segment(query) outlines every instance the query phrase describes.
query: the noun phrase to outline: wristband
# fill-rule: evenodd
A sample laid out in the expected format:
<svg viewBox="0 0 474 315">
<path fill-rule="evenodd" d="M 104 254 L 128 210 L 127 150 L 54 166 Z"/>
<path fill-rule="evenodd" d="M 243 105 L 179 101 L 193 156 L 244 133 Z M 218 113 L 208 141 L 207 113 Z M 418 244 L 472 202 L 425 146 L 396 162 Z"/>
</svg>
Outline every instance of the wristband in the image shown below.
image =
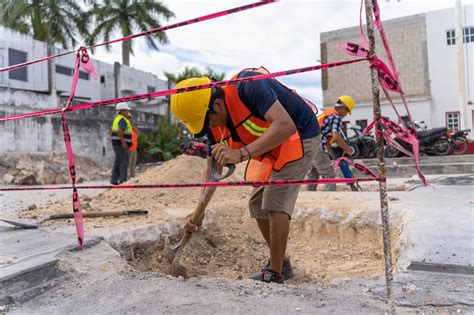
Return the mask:
<svg viewBox="0 0 474 315">
<path fill-rule="evenodd" d="M 246 147 L 248 146 L 243 146 L 243 149 L 246 151 L 249 156 L 249 161 L 252 157 L 252 156 L 248 148 Z"/>
</svg>

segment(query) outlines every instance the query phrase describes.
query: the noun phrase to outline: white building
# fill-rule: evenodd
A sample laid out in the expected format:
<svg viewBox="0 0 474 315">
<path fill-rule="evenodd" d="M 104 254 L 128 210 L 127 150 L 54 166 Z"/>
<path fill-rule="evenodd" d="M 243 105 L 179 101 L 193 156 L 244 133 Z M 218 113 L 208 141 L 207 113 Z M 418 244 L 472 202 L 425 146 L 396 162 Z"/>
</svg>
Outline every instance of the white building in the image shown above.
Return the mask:
<svg viewBox="0 0 474 315">
<path fill-rule="evenodd" d="M 55 71 L 54 84 L 50 87 L 48 81 L 48 62 L 42 62 L 12 71 L 0 73 L 0 117 L 65 106 L 70 93 L 75 63 L 75 54 L 72 54 L 55 59 Z M 92 80 L 92 76 L 81 69 L 75 95 L 74 104 L 110 99 L 136 94 L 141 94 L 168 89 L 168 82 L 158 79 L 156 75 L 116 63 L 110 64 L 92 59 L 98 76 L 98 80 Z M 48 152 L 54 150 L 63 151 L 64 147 L 60 115 L 50 115 L 0 123 L 0 151 Z M 101 162 L 105 160 L 109 163 L 113 154 L 111 149 L 109 133 L 110 124 L 116 114 L 113 105 L 70 113 L 68 117 L 75 152 Z M 41 58 L 47 56 L 47 48 L 45 43 L 34 39 L 30 36 L 0 26 L 0 68 Z M 153 129 L 159 115 L 168 115 L 168 99 L 164 97 L 133 102 L 134 121 L 143 132 Z"/>
<path fill-rule="evenodd" d="M 409 109 L 416 121 L 424 121 L 429 128 L 445 126 L 454 129 L 460 129 L 460 112 L 457 93 L 458 81 L 456 51 L 454 36 L 455 23 L 454 8 L 452 8 L 390 20 L 383 21 L 407 100 Z M 323 100 L 325 108 L 332 107 L 338 96 L 347 94 L 353 96 L 357 106 L 351 115 L 345 119 L 351 124 L 365 125 L 373 120 L 371 85 L 368 63 L 364 62 L 357 64 L 329 69 L 322 72 Z M 462 20 L 464 32 L 464 84 L 465 100 L 468 108 L 467 127 L 472 129 L 474 117 L 474 5 L 463 6 Z M 337 44 L 348 42 L 360 43 L 359 26 L 345 29 L 321 33 L 321 62 L 354 59 L 336 48 Z M 382 115 L 387 116 L 396 121 L 396 115 L 386 99 L 382 98 Z M 403 115 L 405 111 L 399 98 L 395 94 L 391 94 L 394 99 L 397 110 Z M 377 53 L 385 61 L 383 48 L 378 34 L 376 41 Z"/>
</svg>

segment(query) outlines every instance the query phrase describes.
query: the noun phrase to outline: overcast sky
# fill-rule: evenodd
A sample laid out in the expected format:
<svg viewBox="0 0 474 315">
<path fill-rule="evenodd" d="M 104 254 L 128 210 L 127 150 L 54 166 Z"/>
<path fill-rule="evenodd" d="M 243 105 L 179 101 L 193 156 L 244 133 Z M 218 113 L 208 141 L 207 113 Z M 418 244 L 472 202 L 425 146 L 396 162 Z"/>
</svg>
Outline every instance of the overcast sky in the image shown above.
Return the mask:
<svg viewBox="0 0 474 315">
<path fill-rule="evenodd" d="M 177 73 L 183 70 L 185 66 L 195 66 L 204 70 L 207 65 L 219 72 L 226 72 L 226 79 L 243 68 L 264 66 L 272 72 L 318 64 L 320 56 L 319 41 L 320 32 L 358 25 L 360 0 L 283 0 L 245 11 L 167 31 L 170 44 L 166 46 L 160 46 L 160 51 L 149 50 L 142 39 L 134 40 L 135 57 L 131 56 L 131 66 L 154 74 L 164 79 L 163 71 Z M 166 25 L 254 2 L 255 0 L 244 1 L 224 0 L 207 1 L 193 0 L 167 0 L 162 2 L 177 16 L 171 20 L 162 24 Z M 379 0 L 383 20 L 453 7 L 455 0 L 390 0 L 392 1 Z M 320 71 L 297 74 L 278 79 L 294 89 L 317 104 L 321 102 L 321 87 Z M 97 49 L 93 57 L 108 62 L 121 61 L 121 44 L 113 44 L 111 53 L 102 48 Z M 473 4 L 474 0 L 462 0 L 462 5 Z"/>
</svg>

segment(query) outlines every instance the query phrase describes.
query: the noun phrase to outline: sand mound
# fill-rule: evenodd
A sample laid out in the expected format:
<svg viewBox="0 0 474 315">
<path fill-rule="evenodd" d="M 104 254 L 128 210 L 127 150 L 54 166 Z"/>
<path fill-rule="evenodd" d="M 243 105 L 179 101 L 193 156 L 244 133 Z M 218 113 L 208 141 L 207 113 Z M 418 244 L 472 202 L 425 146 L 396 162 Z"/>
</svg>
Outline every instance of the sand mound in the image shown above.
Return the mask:
<svg viewBox="0 0 474 315">
<path fill-rule="evenodd" d="M 302 191 L 298 199 L 291 229 L 288 250 L 298 277 L 289 283 L 318 282 L 349 276 L 372 278 L 383 274 L 382 237 L 380 222 L 378 193 L 368 192 L 310 192 Z M 255 222 L 249 218 L 247 204 L 252 187 L 233 187 L 231 188 L 219 188 L 208 207 L 206 221 L 202 229 L 194 235 L 182 257 L 186 264 L 189 276 L 203 276 L 224 277 L 236 279 L 245 278 L 250 274 L 259 270 L 266 262 L 269 256 L 268 249 L 256 226 Z M 86 220 L 86 230 L 93 228 L 104 228 L 119 229 L 136 227 L 163 221 L 181 219 L 187 214 L 193 211 L 199 196 L 199 189 L 163 189 L 109 190 L 90 200 L 83 198 L 89 209 L 105 211 L 109 210 L 144 209 L 149 211 L 149 215 L 145 217 L 115 218 Z M 135 184 L 199 182 L 206 162 L 201 158 L 183 155 L 158 167 L 152 168 L 128 183 Z M 162 245 L 150 247 L 142 244 L 137 244 L 133 251 L 135 256 L 130 262 L 136 269 L 159 271 L 163 273 L 170 273 L 170 267 L 163 257 Z M 41 216 L 70 208 L 69 202 L 33 212 Z M 237 172 L 228 180 L 242 180 L 244 165 L 239 165 Z M 398 238 L 398 231 L 396 227 L 392 233 L 394 248 Z M 31 213 L 24 212 L 25 216 L 31 217 Z M 179 239 L 180 235 L 175 235 L 174 240 Z"/>
</svg>

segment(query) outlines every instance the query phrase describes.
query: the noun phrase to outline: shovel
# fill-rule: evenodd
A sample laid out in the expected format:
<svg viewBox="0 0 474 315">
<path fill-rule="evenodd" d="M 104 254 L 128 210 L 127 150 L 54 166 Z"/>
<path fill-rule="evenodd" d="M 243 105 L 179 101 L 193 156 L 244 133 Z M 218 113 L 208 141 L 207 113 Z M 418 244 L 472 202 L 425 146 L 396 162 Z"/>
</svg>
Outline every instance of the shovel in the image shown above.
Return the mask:
<svg viewBox="0 0 474 315">
<path fill-rule="evenodd" d="M 187 279 L 187 271 L 185 266 L 181 260 L 180 257 L 184 247 L 186 246 L 191 238 L 192 234 L 185 231 L 183 236 L 179 243 L 174 247 L 170 247 L 169 239 L 166 235 L 165 240 L 164 254 L 166 258 L 171 265 L 172 274 L 177 277 L 180 276 Z M 229 177 L 234 172 L 235 168 L 235 164 L 230 164 L 226 166 L 229 170 L 225 174 L 221 175 L 218 173 L 218 169 L 216 160 L 212 157 L 211 164 L 211 172 L 210 181 L 216 182 L 222 179 Z M 191 221 L 193 224 L 200 225 L 204 217 L 206 208 L 209 200 L 199 203 L 192 216 Z"/>
<path fill-rule="evenodd" d="M 14 226 L 26 229 L 35 229 L 39 227 L 43 223 L 50 220 L 67 219 L 75 218 L 73 213 L 66 213 L 64 214 L 55 214 L 47 216 L 38 221 L 16 221 L 5 219 L 0 218 L 0 222 L 1 221 L 5 222 Z M 122 211 L 96 212 L 83 212 L 82 214 L 84 218 L 110 217 L 114 217 L 126 215 L 128 216 L 139 215 L 145 215 L 149 212 L 145 210 L 124 210 Z"/>
</svg>

